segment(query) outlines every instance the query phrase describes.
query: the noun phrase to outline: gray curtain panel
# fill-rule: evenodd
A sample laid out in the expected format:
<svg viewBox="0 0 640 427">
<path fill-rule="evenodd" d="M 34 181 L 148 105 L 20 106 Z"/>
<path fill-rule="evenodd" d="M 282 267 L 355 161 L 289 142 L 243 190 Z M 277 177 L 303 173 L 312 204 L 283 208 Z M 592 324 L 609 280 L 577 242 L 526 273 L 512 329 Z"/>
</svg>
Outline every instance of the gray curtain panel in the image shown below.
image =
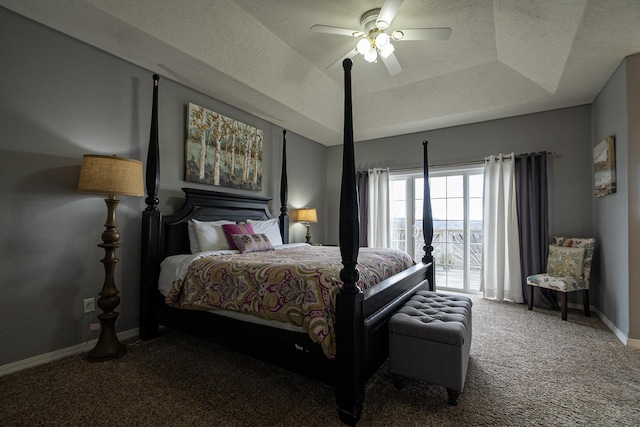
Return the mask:
<svg viewBox="0 0 640 427">
<path fill-rule="evenodd" d="M 515 175 L 516 181 L 516 196 L 521 256 L 522 289 L 525 303 L 527 303 L 526 280 L 527 276 L 545 272 L 549 241 L 548 220 L 547 162 L 547 151 L 538 153 L 523 154 L 516 157 Z M 533 297 L 535 306 L 547 309 L 558 309 L 557 297 L 554 291 L 534 287 Z"/>
</svg>

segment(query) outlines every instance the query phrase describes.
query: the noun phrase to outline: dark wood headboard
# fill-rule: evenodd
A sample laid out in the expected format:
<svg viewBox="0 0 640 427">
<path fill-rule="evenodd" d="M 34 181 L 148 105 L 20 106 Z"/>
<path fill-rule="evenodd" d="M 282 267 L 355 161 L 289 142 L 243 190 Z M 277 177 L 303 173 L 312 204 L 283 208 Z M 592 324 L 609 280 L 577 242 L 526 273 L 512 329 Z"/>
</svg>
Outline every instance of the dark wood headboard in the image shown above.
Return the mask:
<svg viewBox="0 0 640 427">
<path fill-rule="evenodd" d="M 162 237 L 161 260 L 168 256 L 179 254 L 189 254 L 190 250 L 187 224 L 189 220 L 194 219 L 201 221 L 212 221 L 224 219 L 242 223 L 248 219 L 263 220 L 274 218 L 267 205 L 272 199 L 264 197 L 186 188 L 181 188 L 185 195 L 185 203 L 179 210 L 172 214 L 164 217 L 162 221 Z"/>
</svg>

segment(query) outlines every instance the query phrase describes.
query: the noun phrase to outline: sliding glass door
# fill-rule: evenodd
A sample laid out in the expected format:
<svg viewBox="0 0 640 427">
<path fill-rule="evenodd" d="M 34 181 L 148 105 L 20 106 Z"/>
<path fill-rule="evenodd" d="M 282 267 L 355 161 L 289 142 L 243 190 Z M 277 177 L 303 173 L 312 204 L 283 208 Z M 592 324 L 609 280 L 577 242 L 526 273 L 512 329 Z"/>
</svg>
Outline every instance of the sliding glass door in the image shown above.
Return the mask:
<svg viewBox="0 0 640 427">
<path fill-rule="evenodd" d="M 436 284 L 438 289 L 446 289 L 467 292 L 479 292 L 480 270 L 482 259 L 482 209 L 483 177 L 481 168 L 474 167 L 469 169 L 439 170 L 430 172 L 431 201 L 434 223 L 433 253 L 436 266 Z M 390 178 L 390 225 L 392 237 L 391 241 L 392 247 L 405 251 L 419 261 L 424 254 L 424 239 L 422 233 L 423 178 L 421 172 L 414 173 L 392 174 Z"/>
</svg>

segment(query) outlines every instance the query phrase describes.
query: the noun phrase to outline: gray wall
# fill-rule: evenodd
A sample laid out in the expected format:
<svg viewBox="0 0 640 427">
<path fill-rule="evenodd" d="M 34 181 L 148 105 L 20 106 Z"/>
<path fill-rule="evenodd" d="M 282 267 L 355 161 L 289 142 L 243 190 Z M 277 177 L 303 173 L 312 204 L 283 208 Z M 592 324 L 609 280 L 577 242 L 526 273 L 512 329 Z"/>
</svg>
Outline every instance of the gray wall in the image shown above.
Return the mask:
<svg viewBox="0 0 640 427">
<path fill-rule="evenodd" d="M 617 192 L 595 200 L 594 207 L 594 222 L 597 235 L 600 242 L 598 268 L 594 269 L 598 283 L 595 293 L 598 307 L 621 334 L 631 339 L 635 347 L 640 346 L 640 312 L 638 306 L 640 299 L 640 266 L 637 260 L 637 255 L 640 251 L 640 244 L 635 236 L 639 236 L 640 230 L 640 119 L 640 53 L 625 59 L 609 80 L 593 103 L 592 116 L 592 145 L 594 146 L 608 135 L 615 135 Z"/>
<path fill-rule="evenodd" d="M 112 154 L 145 160 L 149 136 L 152 90 L 152 73 L 0 8 L 0 177 L 0 221 L 3 225 L 0 231 L 0 366 L 81 344 L 98 336 L 95 332 L 89 333 L 88 323 L 96 320 L 95 315 L 83 315 L 83 298 L 97 297 L 104 281 L 103 250 L 97 247 L 106 217 L 104 197 L 77 193 L 77 182 L 83 153 Z M 258 194 L 275 197 L 271 207 L 274 216 L 280 213 L 279 205 L 282 133 L 280 128 L 162 77 L 160 83 L 159 123 L 161 151 L 161 209 L 167 213 L 179 205 L 180 188 L 185 186 L 223 191 L 232 189 L 187 183 L 182 180 L 185 124 L 185 104 L 192 102 L 252 125 L 264 131 L 263 190 Z M 140 213 L 144 207 L 144 198 L 122 196 L 116 212 L 123 247 L 117 251 L 116 283 L 120 291 L 121 301 L 116 329 L 122 331 L 138 328 L 138 294 L 140 246 Z M 289 194 L 292 208 L 307 205 L 324 208 L 326 196 L 326 150 L 323 146 L 295 134 L 288 133 Z M 304 241 L 304 226 L 291 222 L 292 241 Z M 325 212 L 320 210 L 320 223 L 312 225 L 315 236 L 323 237 Z"/>
<path fill-rule="evenodd" d="M 628 149 L 626 79 L 626 67 L 624 61 L 609 80 L 593 104 L 592 111 L 592 138 L 591 145 L 594 146 L 607 136 L 615 135 L 617 193 L 594 199 L 594 225 L 598 242 L 598 248 L 594 263 L 593 275 L 594 283 L 592 293 L 594 304 L 601 309 L 620 331 L 627 334 L 629 329 L 629 308 L 627 303 L 629 278 L 628 197 L 627 161 Z"/>
<path fill-rule="evenodd" d="M 306 242 L 306 225 L 296 222 L 297 214 L 297 209 L 305 207 L 313 207 L 317 208 L 318 223 L 311 224 L 310 231 L 313 243 L 324 243 L 326 239 L 326 227 L 328 215 L 326 208 L 327 190 L 325 176 L 327 168 L 327 151 L 325 146 L 309 142 L 298 135 L 287 133 L 287 165 L 289 196 L 288 204 L 290 219 L 290 241 L 295 242 Z M 275 194 L 279 194 L 279 180 L 278 189 Z"/>
<path fill-rule="evenodd" d="M 434 165 L 481 160 L 490 154 L 555 151 L 548 159 L 550 234 L 555 235 L 589 235 L 593 234 L 592 221 L 592 158 L 590 128 L 590 106 L 570 108 L 444 129 L 361 142 L 356 144 L 356 168 L 360 170 L 375 167 L 388 167 L 392 170 L 397 169 L 422 168 L 422 141 L 429 141 L 429 164 Z M 340 187 L 340 168 L 342 156 L 341 147 L 331 147 L 328 156 L 327 188 L 330 194 L 337 194 Z M 338 219 L 339 197 L 331 197 L 327 204 L 332 219 Z M 328 225 L 329 240 L 335 244 L 338 239 L 338 224 L 336 220 Z"/>
</svg>

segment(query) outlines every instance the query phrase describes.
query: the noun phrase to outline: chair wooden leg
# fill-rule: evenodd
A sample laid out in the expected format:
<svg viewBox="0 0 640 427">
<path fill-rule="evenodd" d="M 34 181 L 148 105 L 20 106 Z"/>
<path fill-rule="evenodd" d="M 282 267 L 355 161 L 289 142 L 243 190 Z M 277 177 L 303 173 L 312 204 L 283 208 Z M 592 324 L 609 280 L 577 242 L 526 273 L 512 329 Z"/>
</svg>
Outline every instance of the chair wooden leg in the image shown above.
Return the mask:
<svg viewBox="0 0 640 427">
<path fill-rule="evenodd" d="M 590 317 L 590 310 L 589 297 L 589 293 L 588 289 L 584 289 L 583 292 L 583 296 L 584 312 L 586 317 Z"/>
<path fill-rule="evenodd" d="M 562 320 L 566 321 L 567 319 L 567 293 L 565 292 L 560 292 L 561 308 L 561 310 Z"/>
<path fill-rule="evenodd" d="M 531 285 L 527 285 L 527 292 L 528 306 L 528 310 L 532 310 L 533 306 L 533 286 Z"/>
</svg>

